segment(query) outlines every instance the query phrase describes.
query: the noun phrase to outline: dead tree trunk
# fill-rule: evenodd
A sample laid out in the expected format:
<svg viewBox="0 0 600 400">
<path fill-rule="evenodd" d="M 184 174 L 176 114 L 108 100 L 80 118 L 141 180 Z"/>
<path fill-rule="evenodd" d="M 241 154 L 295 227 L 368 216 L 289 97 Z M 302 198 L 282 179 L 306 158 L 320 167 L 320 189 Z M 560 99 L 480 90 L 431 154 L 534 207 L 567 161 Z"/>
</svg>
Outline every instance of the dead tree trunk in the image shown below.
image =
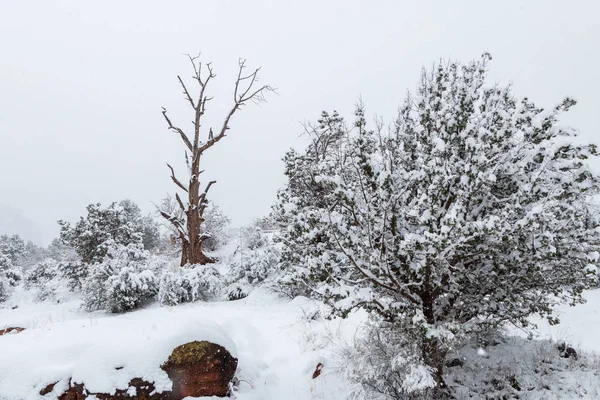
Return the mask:
<svg viewBox="0 0 600 400">
<path fill-rule="evenodd" d="M 199 60 L 199 56 L 195 57 L 188 56 L 192 64 L 194 73 L 193 78 L 199 86 L 199 93 L 197 97 L 193 97 L 181 77 L 177 76 L 185 98 L 194 111 L 193 128 L 193 140 L 181 129 L 172 123 L 167 114 L 167 110 L 163 107 L 162 113 L 168 125 L 168 129 L 178 134 L 185 146 L 185 158 L 189 173 L 188 186 L 184 185 L 176 176 L 173 168 L 168 164 L 172 180 L 178 188 L 187 194 L 187 201 L 185 205 L 178 193 L 175 197 L 178 205 L 183 212 L 181 218 L 165 210 L 159 210 L 162 216 L 168 220 L 177 231 L 182 245 L 181 266 L 189 264 L 205 264 L 215 261 L 202 252 L 202 242 L 210 236 L 202 233 L 203 216 L 208 204 L 207 194 L 211 187 L 217 181 L 209 181 L 201 192 L 200 174 L 204 172 L 200 167 L 203 153 L 220 141 L 227 133 L 231 119 L 238 110 L 249 102 L 263 102 L 265 93 L 274 90 L 269 85 L 263 85 L 257 87 L 259 67 L 245 76 L 245 60 L 240 59 L 237 78 L 234 83 L 233 104 L 220 129 L 215 135 L 211 126 L 208 130 L 205 141 L 201 138 L 202 118 L 206 110 L 206 104 L 213 98 L 207 96 L 206 90 L 209 83 L 215 76 L 210 63 L 203 63 Z"/>
</svg>

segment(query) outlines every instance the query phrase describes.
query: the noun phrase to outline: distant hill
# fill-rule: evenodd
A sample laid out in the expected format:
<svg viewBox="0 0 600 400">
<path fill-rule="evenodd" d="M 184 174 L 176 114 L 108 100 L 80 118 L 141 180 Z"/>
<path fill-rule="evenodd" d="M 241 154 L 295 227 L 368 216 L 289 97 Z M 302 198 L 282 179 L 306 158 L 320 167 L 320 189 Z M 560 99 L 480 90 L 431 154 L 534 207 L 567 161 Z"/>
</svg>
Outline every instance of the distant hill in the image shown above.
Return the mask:
<svg viewBox="0 0 600 400">
<path fill-rule="evenodd" d="M 42 241 L 42 234 L 39 226 L 34 222 L 26 217 L 23 211 L 8 206 L 0 205 L 0 234 L 17 235 L 27 241 L 31 241 L 39 245 Z"/>
</svg>

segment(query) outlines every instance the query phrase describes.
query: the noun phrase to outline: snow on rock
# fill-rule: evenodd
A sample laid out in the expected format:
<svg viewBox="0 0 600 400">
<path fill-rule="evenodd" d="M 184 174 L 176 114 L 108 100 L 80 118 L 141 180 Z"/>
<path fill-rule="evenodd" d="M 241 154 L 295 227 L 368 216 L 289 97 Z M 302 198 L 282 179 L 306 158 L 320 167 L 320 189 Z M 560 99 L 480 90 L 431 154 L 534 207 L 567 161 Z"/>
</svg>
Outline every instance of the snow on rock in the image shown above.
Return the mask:
<svg viewBox="0 0 600 400">
<path fill-rule="evenodd" d="M 160 367 L 176 347 L 189 342 L 202 340 L 217 344 L 227 349 L 233 357 L 237 357 L 237 351 L 234 343 L 224 329 L 201 314 L 181 318 L 178 314 L 159 310 L 160 317 L 152 309 L 110 318 L 97 314 L 83 315 L 76 319 L 55 323 L 50 327 L 26 330 L 18 335 L 3 336 L 0 341 L 0 352 L 2 359 L 0 366 L 0 395 L 12 399 L 34 399 L 40 397 L 39 392 L 49 384 L 66 380 L 71 377 L 73 383 L 82 383 L 90 392 L 113 393 L 119 389 L 128 390 L 131 379 L 140 378 L 153 384 L 159 392 L 170 390 L 172 384 L 166 373 Z"/>
<path fill-rule="evenodd" d="M 15 334 L 23 331 L 24 329 L 25 328 L 15 327 L 6 327 L 8 328 L 0 329 L 0 336 L 11 334 Z"/>
</svg>

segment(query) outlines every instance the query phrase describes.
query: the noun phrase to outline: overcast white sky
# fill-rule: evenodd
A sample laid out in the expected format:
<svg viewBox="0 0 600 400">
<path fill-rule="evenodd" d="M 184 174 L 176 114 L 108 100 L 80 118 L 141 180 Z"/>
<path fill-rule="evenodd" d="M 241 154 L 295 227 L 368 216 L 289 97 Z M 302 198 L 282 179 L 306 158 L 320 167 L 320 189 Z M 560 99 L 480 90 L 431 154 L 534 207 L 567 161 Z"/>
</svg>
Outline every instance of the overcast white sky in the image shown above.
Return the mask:
<svg viewBox="0 0 600 400">
<path fill-rule="evenodd" d="M 165 161 L 183 173 L 183 148 L 177 136 L 166 129 L 159 107 L 167 106 L 173 119 L 188 127 L 191 119 L 175 75 L 190 76 L 189 64 L 182 54 L 201 51 L 205 60 L 212 61 L 218 76 L 211 91 L 215 98 L 207 123 L 218 124 L 229 101 L 238 57 L 246 57 L 250 66 L 262 66 L 263 82 L 277 87 L 279 94 L 270 96 L 267 105 L 247 107 L 236 116 L 229 135 L 206 155 L 204 177 L 217 180 L 210 197 L 239 225 L 267 213 L 283 180 L 281 158 L 288 147 L 301 145 L 301 121 L 315 120 L 322 109 L 336 109 L 348 116 L 360 95 L 370 111 L 391 120 L 407 89 L 415 88 L 420 68 L 443 56 L 467 62 L 485 51 L 492 52 L 491 77 L 501 83 L 513 82 L 515 92 L 548 107 L 569 94 L 581 102 L 564 121 L 581 130 L 583 136 L 591 141 L 600 136 L 596 121 L 600 109 L 598 69 L 600 46 L 599 1 L 357 1 L 214 0 L 210 1 L 94 1 L 0 0 L 0 226 L 0 231 L 11 231 L 45 244 L 58 234 L 57 219 L 76 220 L 90 203 L 133 199 L 148 213 L 165 194 L 174 190 Z"/>
</svg>

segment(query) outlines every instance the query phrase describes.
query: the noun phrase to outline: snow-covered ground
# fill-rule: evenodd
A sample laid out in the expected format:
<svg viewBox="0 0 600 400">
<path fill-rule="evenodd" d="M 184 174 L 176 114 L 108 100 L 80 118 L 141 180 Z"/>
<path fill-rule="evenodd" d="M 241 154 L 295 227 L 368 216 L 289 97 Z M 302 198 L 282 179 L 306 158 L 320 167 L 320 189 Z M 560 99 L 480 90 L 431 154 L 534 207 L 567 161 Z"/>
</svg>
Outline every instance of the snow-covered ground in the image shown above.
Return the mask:
<svg viewBox="0 0 600 400">
<path fill-rule="evenodd" d="M 531 318 L 538 326 L 539 338 L 551 339 L 555 341 L 564 341 L 585 350 L 600 353 L 600 290 L 595 290 L 584 293 L 587 303 L 573 307 L 565 306 L 560 306 L 557 310 L 557 315 L 562 323 L 551 327 L 546 321 L 535 318 Z"/>
<path fill-rule="evenodd" d="M 79 309 L 80 302 L 76 297 L 61 303 L 34 303 L 25 296 L 18 299 L 18 307 L 0 309 L 0 328 L 15 326 L 26 328 L 22 333 L 0 336 L 0 399 L 40 399 L 39 391 L 48 384 L 71 377 L 95 391 L 109 392 L 119 388 L 126 388 L 130 378 L 135 376 L 154 381 L 161 385 L 169 385 L 159 367 L 174 347 L 187 341 L 208 339 L 225 346 L 239 358 L 239 386 L 235 396 L 241 400 L 271 400 L 346 399 L 351 388 L 336 371 L 335 345 L 351 341 L 365 318 L 364 314 L 354 314 L 347 320 L 327 321 L 315 316 L 321 305 L 306 299 L 285 300 L 263 290 L 255 290 L 249 297 L 237 301 L 187 304 L 174 307 L 151 306 L 142 310 L 112 316 L 103 312 L 87 313 Z M 562 324 L 552 327 L 540 322 L 540 337 L 566 341 L 579 350 L 600 352 L 600 311 L 600 289 L 586 294 L 587 304 L 572 308 L 564 306 L 560 309 Z M 559 385 L 581 385 L 582 378 L 586 389 L 577 393 L 572 390 L 548 392 L 548 398 L 598 398 L 600 391 L 591 392 L 598 376 L 584 372 L 560 371 L 565 381 Z M 521 339 L 485 351 L 474 351 L 472 357 L 481 356 L 494 363 L 494 353 L 506 358 L 509 353 L 514 364 L 522 351 L 515 347 L 522 346 L 538 351 Z M 321 375 L 315 379 L 311 378 L 318 362 L 324 365 Z M 470 368 L 467 364 L 456 376 L 463 376 L 475 367 L 472 362 Z"/>
<path fill-rule="evenodd" d="M 307 326 L 308 316 L 316 310 L 317 305 L 305 299 L 283 300 L 264 291 L 255 291 L 247 298 L 238 301 L 190 304 L 173 307 L 154 306 L 125 314 L 87 313 L 79 310 L 79 300 L 74 300 L 61 304 L 39 303 L 24 303 L 13 309 L 0 309 L 0 328 L 15 326 L 27 328 L 22 333 L 0 336 L 0 398 L 13 399 L 40 399 L 39 391 L 47 385 L 72 376 L 75 381 L 83 383 L 92 391 L 105 392 L 126 388 L 130 378 L 139 377 L 164 384 L 166 375 L 158 368 L 176 346 L 192 340 L 211 340 L 229 349 L 239 358 L 239 388 L 237 394 L 239 399 L 337 399 L 344 386 L 329 370 L 331 357 L 325 349 L 314 350 L 319 338 L 311 337 L 315 330 Z M 351 334 L 356 328 L 352 319 L 346 321 L 324 322 L 318 327 L 324 331 Z M 325 365 L 321 376 L 313 381 L 312 375 L 319 361 Z"/>
</svg>

